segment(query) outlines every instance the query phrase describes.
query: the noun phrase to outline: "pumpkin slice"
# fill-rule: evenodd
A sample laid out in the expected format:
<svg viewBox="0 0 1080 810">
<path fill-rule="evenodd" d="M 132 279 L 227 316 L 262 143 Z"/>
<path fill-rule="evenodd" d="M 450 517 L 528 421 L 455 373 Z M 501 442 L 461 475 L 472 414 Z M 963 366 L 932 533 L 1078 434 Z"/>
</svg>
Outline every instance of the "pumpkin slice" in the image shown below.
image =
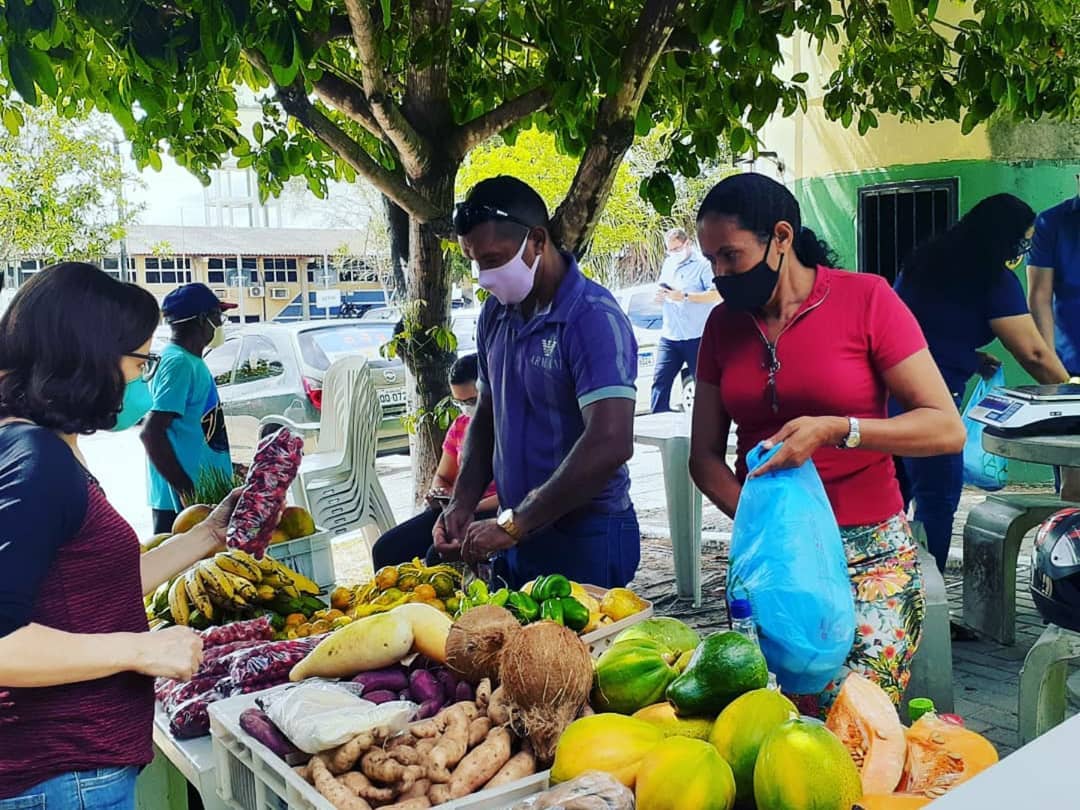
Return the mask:
<svg viewBox="0 0 1080 810">
<path fill-rule="evenodd" d="M 843 742 L 859 769 L 864 793 L 868 795 L 891 793 L 900 781 L 907 753 L 907 742 L 896 709 L 887 694 L 876 684 L 858 673 L 851 673 L 847 677 L 827 717 L 826 726 Z"/>
<path fill-rule="evenodd" d="M 992 744 L 984 737 L 968 729 L 947 722 L 932 713 L 923 716 L 907 730 L 907 758 L 898 790 L 909 793 L 921 794 L 934 799 L 994 764 L 998 761 L 998 753 Z"/>
</svg>

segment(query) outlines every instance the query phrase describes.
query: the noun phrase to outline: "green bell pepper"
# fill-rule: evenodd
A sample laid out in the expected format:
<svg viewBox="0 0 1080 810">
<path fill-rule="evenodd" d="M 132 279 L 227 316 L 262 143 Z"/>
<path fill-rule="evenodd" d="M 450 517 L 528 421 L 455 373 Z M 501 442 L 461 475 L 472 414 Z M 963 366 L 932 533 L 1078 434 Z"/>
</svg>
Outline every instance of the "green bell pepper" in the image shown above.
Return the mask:
<svg viewBox="0 0 1080 810">
<path fill-rule="evenodd" d="M 468 585 L 466 593 L 474 605 L 487 604 L 490 598 L 489 590 L 487 585 L 483 580 L 477 579 Z"/>
<path fill-rule="evenodd" d="M 530 595 L 520 592 L 513 592 L 509 594 L 506 606 L 522 625 L 528 624 L 538 620 L 540 613 L 540 606 Z"/>
<path fill-rule="evenodd" d="M 557 574 L 553 574 L 546 577 L 533 588 L 532 595 L 537 601 L 542 603 L 553 598 L 569 597 L 572 592 L 571 584 L 565 576 Z"/>
<path fill-rule="evenodd" d="M 489 603 L 496 606 L 502 607 L 506 605 L 511 593 L 508 588 L 503 587 L 496 591 L 491 597 Z"/>
<path fill-rule="evenodd" d="M 564 610 L 560 599 L 554 598 L 543 602 L 541 606 L 541 619 L 552 621 L 560 625 L 564 625 Z"/>
<path fill-rule="evenodd" d="M 590 618 L 588 608 L 576 599 L 572 597 L 563 597 L 559 600 L 563 613 L 565 626 L 576 632 L 580 632 L 588 625 Z"/>
</svg>

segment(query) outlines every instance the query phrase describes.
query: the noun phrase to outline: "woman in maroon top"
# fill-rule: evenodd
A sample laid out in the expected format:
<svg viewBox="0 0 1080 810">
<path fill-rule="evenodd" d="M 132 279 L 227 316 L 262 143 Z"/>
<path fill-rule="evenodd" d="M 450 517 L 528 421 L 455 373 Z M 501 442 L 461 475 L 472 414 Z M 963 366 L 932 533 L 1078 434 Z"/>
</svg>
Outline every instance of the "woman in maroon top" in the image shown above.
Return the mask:
<svg viewBox="0 0 1080 810">
<path fill-rule="evenodd" d="M 171 576 L 222 547 L 224 529 L 236 497 L 228 499 L 203 525 L 142 555 L 135 532 L 109 504 L 79 451 L 78 435 L 132 426 L 150 407 L 146 381 L 153 373 L 157 358 L 147 352 L 160 316 L 155 298 L 135 285 L 117 281 L 90 264 L 64 263 L 42 270 L 21 288 L 0 320 L 0 692 L 7 692 L 0 735 L 0 808 L 133 808 L 135 775 L 152 757 L 153 677 L 189 679 L 202 660 L 202 640 L 185 626 L 149 633 L 142 598 Z"/>
<path fill-rule="evenodd" d="M 891 455 L 926 456 L 959 451 L 966 437 L 962 423 L 914 318 L 882 278 L 829 269 L 826 251 L 811 231 L 802 227 L 798 202 L 785 187 L 761 175 L 743 174 L 724 179 L 707 194 L 698 214 L 698 239 L 704 256 L 711 262 L 723 301 L 709 317 L 700 350 L 693 420 L 691 470 L 698 487 L 727 514 L 734 515 L 747 473 L 746 454 L 759 442 L 784 444 L 754 475 L 814 459 L 843 535 L 855 599 L 857 625 L 848 662 L 820 696 L 803 696 L 802 705 L 807 714 L 826 710 L 848 669 L 856 670 L 878 682 L 898 703 L 909 679 L 909 662 L 920 637 L 924 602 L 916 549 L 906 520 Z M 727 436 L 733 421 L 739 438 L 735 471 L 726 464 Z M 887 419 L 886 400 L 890 394 L 906 406 L 904 415 Z"/>
</svg>

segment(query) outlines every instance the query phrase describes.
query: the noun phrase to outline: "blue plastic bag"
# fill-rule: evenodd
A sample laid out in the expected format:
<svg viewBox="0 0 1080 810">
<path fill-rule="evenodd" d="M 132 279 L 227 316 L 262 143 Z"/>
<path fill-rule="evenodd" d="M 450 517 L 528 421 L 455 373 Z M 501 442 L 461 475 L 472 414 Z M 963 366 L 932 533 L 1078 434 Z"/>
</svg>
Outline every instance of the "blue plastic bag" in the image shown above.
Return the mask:
<svg viewBox="0 0 1080 810">
<path fill-rule="evenodd" d="M 963 452 L 964 482 L 987 491 L 996 491 L 1004 487 L 1008 480 L 1007 459 L 984 451 L 982 444 L 982 437 L 985 425 L 970 418 L 968 414 L 993 388 L 1005 386 L 1004 370 L 999 366 L 989 381 L 980 376 L 962 416 L 967 433 L 967 438 Z"/>
<path fill-rule="evenodd" d="M 783 690 L 793 694 L 814 694 L 822 691 L 844 665 L 855 639 L 855 618 L 853 592 L 839 529 L 822 483 L 811 460 L 797 468 L 773 471 L 759 478 L 750 478 L 744 483 L 735 516 L 728 583 L 729 600 L 744 596 L 750 600 L 762 651 Z M 755 469 L 776 453 L 781 445 L 767 452 L 760 443 L 747 456 L 749 470 Z"/>
</svg>

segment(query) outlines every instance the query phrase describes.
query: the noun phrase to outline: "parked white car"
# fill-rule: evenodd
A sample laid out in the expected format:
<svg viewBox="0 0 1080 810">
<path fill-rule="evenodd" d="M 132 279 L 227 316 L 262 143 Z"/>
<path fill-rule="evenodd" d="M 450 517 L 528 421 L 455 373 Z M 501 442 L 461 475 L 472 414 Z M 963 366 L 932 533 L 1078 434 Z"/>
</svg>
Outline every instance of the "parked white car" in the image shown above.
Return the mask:
<svg viewBox="0 0 1080 810">
<path fill-rule="evenodd" d="M 662 325 L 662 306 L 654 300 L 657 290 L 656 284 L 644 284 L 613 292 L 620 305 L 631 321 L 638 344 L 637 413 L 648 413 L 651 408 L 651 390 Z M 695 382 L 691 370 L 685 369 L 674 382 L 671 394 L 671 405 L 674 410 L 692 410 Z"/>
</svg>

